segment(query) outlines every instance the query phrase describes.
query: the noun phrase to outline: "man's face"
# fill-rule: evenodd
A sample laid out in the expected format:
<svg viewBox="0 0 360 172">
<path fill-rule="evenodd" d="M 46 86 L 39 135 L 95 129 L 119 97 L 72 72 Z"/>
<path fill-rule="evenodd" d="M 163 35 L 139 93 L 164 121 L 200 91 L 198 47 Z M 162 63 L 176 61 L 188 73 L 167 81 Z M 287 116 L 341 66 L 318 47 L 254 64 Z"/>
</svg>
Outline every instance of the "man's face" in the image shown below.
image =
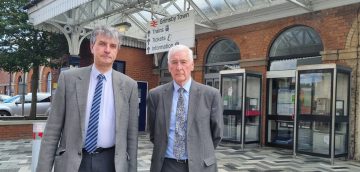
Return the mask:
<svg viewBox="0 0 360 172">
<path fill-rule="evenodd" d="M 175 81 L 175 82 L 181 86 L 183 86 L 190 77 L 191 75 L 191 71 L 195 70 L 194 69 L 194 64 L 192 60 L 190 60 L 187 54 L 187 51 L 181 51 L 174 53 L 170 58 L 170 60 L 168 64 L 169 66 L 169 72 L 170 72 L 172 77 Z"/>
<path fill-rule="evenodd" d="M 98 35 L 97 35 L 95 43 L 92 45 L 91 46 L 91 51 L 94 56 L 94 64 L 98 67 L 103 67 L 107 68 L 112 67 L 113 63 L 115 60 L 119 49 L 118 47 L 119 41 L 113 38 L 105 36 L 105 35 L 100 34 Z"/>
</svg>

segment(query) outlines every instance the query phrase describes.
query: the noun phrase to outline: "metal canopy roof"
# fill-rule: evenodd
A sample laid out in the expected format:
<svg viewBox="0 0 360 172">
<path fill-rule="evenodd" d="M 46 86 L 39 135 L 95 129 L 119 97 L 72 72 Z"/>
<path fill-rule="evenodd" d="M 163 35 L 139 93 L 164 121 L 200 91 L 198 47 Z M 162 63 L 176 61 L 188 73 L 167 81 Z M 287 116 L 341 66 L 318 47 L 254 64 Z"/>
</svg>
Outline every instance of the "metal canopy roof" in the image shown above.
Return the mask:
<svg viewBox="0 0 360 172">
<path fill-rule="evenodd" d="M 133 26 L 123 34 L 128 37 L 140 41 L 145 40 L 148 22 L 154 19 L 162 18 L 166 16 L 177 14 L 189 10 L 194 10 L 196 15 L 195 19 L 196 23 L 196 34 L 226 29 L 249 24 L 302 14 L 306 13 L 360 2 L 360 0 L 261 0 L 70 0 L 37 0 L 36 3 L 27 5 L 30 20 L 36 27 L 48 30 L 70 33 L 75 30 L 85 37 L 87 31 L 97 25 L 115 25 L 124 22 L 129 22 Z"/>
</svg>

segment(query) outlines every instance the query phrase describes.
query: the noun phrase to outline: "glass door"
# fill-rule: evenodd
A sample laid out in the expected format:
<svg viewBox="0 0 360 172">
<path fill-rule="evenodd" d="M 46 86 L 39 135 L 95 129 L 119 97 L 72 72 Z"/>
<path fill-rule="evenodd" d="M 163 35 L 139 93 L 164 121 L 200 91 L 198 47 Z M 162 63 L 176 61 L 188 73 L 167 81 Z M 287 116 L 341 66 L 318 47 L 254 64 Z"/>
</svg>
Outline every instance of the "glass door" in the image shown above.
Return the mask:
<svg viewBox="0 0 360 172">
<path fill-rule="evenodd" d="M 268 78 L 268 97 L 267 122 L 267 126 L 266 141 L 267 145 L 287 148 L 292 149 L 293 143 L 294 114 L 295 102 L 295 77 L 284 77 L 280 78 Z"/>
<path fill-rule="evenodd" d="M 230 75 L 226 75 L 221 78 L 222 85 L 221 87 L 221 91 L 223 99 L 224 110 L 223 115 L 224 113 L 224 139 L 222 140 L 240 142 L 241 140 L 241 135 L 242 113 L 242 100 L 243 94 L 242 96 L 243 84 L 243 74 L 238 74 L 234 75 L 232 74 Z"/>
<path fill-rule="evenodd" d="M 261 107 L 261 75 L 255 75 L 247 73 L 246 76 L 246 89 L 245 110 L 245 134 L 244 132 L 245 138 L 245 143 L 258 143 L 260 140 L 260 129 Z"/>
<path fill-rule="evenodd" d="M 350 72 L 348 71 L 344 71 L 338 70 L 339 72 L 337 73 L 336 82 L 336 89 L 335 112 L 335 129 L 334 133 L 335 137 L 334 142 L 334 156 L 337 157 L 342 156 L 346 156 L 348 152 L 348 135 L 349 123 L 350 95 Z"/>
<path fill-rule="evenodd" d="M 297 143 L 296 148 L 297 152 L 311 154 L 321 155 L 326 156 L 330 156 L 330 143 L 331 133 L 330 135 L 332 118 L 331 117 L 332 102 L 333 76 L 333 70 L 322 69 L 324 70 L 317 70 L 299 71 L 298 77 L 298 104 L 297 108 L 298 112 L 297 119 Z"/>
</svg>

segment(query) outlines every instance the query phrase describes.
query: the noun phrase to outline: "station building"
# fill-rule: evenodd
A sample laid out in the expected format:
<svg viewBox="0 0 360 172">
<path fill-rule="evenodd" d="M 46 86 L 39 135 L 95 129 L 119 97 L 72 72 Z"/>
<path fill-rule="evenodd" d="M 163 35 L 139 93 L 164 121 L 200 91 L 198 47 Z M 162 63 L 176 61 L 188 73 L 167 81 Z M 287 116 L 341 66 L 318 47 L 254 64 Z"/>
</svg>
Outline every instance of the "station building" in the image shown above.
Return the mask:
<svg viewBox="0 0 360 172">
<path fill-rule="evenodd" d="M 172 80 L 167 68 L 167 51 L 147 55 L 146 33 L 149 22 L 188 11 L 195 11 L 195 33 L 193 46 L 195 69 L 191 75 L 194 80 L 219 89 L 223 97 L 224 109 L 224 141 L 245 145 L 250 144 L 257 144 L 295 150 L 293 154 L 302 153 L 326 157 L 344 157 L 360 160 L 359 72 L 360 20 L 360 1 L 356 0 L 337 1 L 333 0 L 256 0 L 241 1 L 225 0 L 216 1 L 208 0 L 201 1 L 181 0 L 171 1 L 165 0 L 151 1 L 139 0 L 134 1 L 86 0 L 74 0 L 72 4 L 55 1 L 45 0 L 27 4 L 30 21 L 35 27 L 64 34 L 68 40 L 71 58 L 77 59 L 73 66 L 83 67 L 92 63 L 92 57 L 89 48 L 88 34 L 95 25 L 105 25 L 118 26 L 123 23 L 131 27 L 124 31 L 123 45 L 118 54 L 114 68 L 144 84 L 145 97 L 148 90 Z M 147 121 L 145 111 L 141 120 Z M 56 71 L 51 78 L 56 81 Z"/>
</svg>

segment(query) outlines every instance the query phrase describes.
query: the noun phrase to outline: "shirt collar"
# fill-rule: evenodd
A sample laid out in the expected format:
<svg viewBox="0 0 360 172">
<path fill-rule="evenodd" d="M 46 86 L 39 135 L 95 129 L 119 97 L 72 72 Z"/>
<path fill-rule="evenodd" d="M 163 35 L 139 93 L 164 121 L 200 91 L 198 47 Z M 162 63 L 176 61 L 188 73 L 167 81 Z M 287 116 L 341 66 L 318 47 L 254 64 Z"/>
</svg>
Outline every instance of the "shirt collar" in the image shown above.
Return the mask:
<svg viewBox="0 0 360 172">
<path fill-rule="evenodd" d="M 98 75 L 101 74 L 96 68 L 95 65 L 92 65 L 91 76 L 95 78 L 97 78 Z M 109 71 L 103 74 L 105 76 L 105 80 L 109 81 L 109 79 L 110 79 L 112 74 L 112 70 Z"/>
<path fill-rule="evenodd" d="M 183 88 L 185 89 L 185 91 L 189 93 L 192 80 L 191 77 L 185 84 Z M 173 80 L 174 86 L 174 90 L 176 90 L 176 91 L 181 87 L 174 81 Z"/>
</svg>

